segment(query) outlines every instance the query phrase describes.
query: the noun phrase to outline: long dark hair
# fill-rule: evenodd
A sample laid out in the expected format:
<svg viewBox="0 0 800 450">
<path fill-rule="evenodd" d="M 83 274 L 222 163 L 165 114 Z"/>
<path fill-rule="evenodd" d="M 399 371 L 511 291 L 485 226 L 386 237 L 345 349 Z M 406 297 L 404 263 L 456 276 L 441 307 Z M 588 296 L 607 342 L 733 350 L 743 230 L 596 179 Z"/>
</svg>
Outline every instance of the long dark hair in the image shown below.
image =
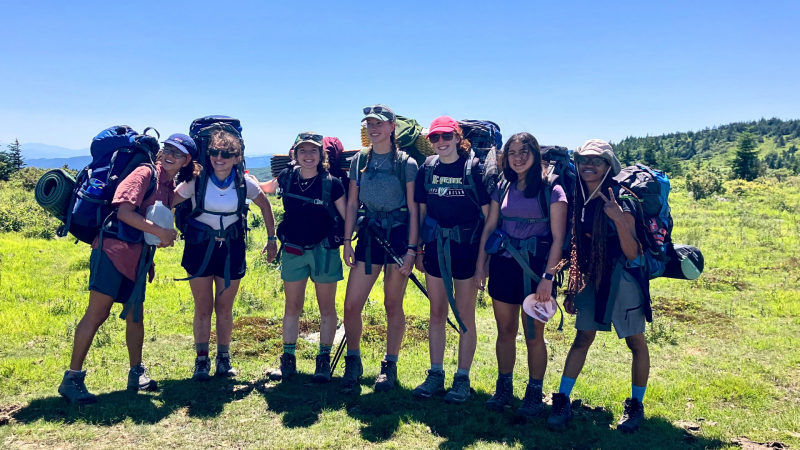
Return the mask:
<svg viewBox="0 0 800 450">
<path fill-rule="evenodd" d="M 181 168 L 178 173 L 176 177 L 176 182 L 178 183 L 191 181 L 193 179 L 199 176 L 202 172 L 202 167 L 196 160 L 192 160 L 189 164 Z M 156 160 L 160 159 L 163 153 L 160 150 L 156 157 Z M 180 150 L 175 147 L 169 144 L 165 144 L 165 147 L 169 146 L 176 150 Z M 187 154 L 183 154 L 185 158 L 190 158 L 191 160 L 191 155 Z"/>
<path fill-rule="evenodd" d="M 525 179 L 525 183 L 524 198 L 535 198 L 545 184 L 545 180 L 546 174 L 543 170 L 539 144 L 536 138 L 532 134 L 525 132 L 512 135 L 506 142 L 503 148 L 502 157 L 503 178 L 512 184 L 518 180 L 518 174 L 510 168 L 508 154 L 510 144 L 517 142 L 521 143 L 530 153 L 530 157 L 534 158 L 533 164 L 527 172 Z"/>
</svg>

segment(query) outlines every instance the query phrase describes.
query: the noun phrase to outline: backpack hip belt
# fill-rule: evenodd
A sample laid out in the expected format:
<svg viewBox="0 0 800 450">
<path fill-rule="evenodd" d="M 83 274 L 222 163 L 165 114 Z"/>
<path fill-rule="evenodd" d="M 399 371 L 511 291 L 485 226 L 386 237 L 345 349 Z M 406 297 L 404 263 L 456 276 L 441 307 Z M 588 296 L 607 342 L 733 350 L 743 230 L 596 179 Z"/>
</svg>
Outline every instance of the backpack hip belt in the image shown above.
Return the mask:
<svg viewBox="0 0 800 450">
<path fill-rule="evenodd" d="M 194 275 L 180 279 L 175 279 L 175 281 L 187 281 L 200 277 L 206 269 L 211 259 L 215 245 L 219 242 L 224 242 L 227 248 L 227 253 L 224 271 L 224 287 L 223 291 L 230 286 L 231 278 L 230 272 L 231 248 L 231 241 L 237 240 L 245 235 L 245 228 L 242 221 L 238 221 L 227 228 L 216 230 L 209 226 L 200 222 L 193 218 L 187 219 L 187 227 L 184 235 L 185 239 L 188 244 L 198 244 L 207 242 L 205 255 L 200 267 Z"/>
<path fill-rule="evenodd" d="M 366 240 L 365 255 L 365 274 L 370 275 L 372 272 L 371 266 L 372 230 L 374 225 L 386 231 L 386 240 L 389 241 L 390 234 L 395 225 L 400 225 L 407 224 L 409 215 L 407 207 L 403 207 L 390 211 L 373 211 L 363 207 L 359 211 L 359 217 L 356 223 L 360 226 L 361 234 L 358 239 L 364 238 Z M 382 226 L 385 220 L 386 226 Z"/>
</svg>

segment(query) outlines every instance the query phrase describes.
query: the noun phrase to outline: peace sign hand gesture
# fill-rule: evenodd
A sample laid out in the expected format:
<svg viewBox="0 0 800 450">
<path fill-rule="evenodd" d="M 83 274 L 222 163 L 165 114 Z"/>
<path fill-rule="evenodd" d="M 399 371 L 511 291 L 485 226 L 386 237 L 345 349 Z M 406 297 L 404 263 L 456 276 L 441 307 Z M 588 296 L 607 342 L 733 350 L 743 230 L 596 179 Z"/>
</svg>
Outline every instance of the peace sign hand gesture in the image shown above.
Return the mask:
<svg viewBox="0 0 800 450">
<path fill-rule="evenodd" d="M 616 223 L 624 222 L 624 212 L 622 208 L 617 201 L 613 193 L 612 188 L 608 188 L 609 194 L 607 198 L 602 192 L 598 192 L 599 195 L 605 203 L 604 208 L 604 212 L 610 219 Z"/>
</svg>

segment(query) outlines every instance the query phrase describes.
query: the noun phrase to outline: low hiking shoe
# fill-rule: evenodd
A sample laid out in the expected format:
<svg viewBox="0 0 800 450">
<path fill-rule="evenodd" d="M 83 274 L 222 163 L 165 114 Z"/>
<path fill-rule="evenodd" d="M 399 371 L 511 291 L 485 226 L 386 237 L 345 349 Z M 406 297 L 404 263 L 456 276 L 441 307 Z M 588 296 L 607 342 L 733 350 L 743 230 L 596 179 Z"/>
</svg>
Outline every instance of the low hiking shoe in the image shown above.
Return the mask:
<svg viewBox="0 0 800 450">
<path fill-rule="evenodd" d="M 624 433 L 633 433 L 637 431 L 644 418 L 644 410 L 643 405 L 637 398 L 628 398 L 623 402 L 624 408 L 622 417 L 618 423 L 618 430 Z"/>
<path fill-rule="evenodd" d="M 468 375 L 464 374 L 455 374 L 451 390 L 446 395 L 444 401 L 448 403 L 460 404 L 466 401 L 469 397 L 471 392 L 470 381 Z"/>
<path fill-rule="evenodd" d="M 511 378 L 504 379 L 498 378 L 496 384 L 496 388 L 495 392 L 490 399 L 486 401 L 485 406 L 490 409 L 500 412 L 504 410 L 505 406 L 509 405 L 513 396 L 513 386 Z"/>
<path fill-rule="evenodd" d="M 554 393 L 552 396 L 552 408 L 549 416 L 547 420 L 547 425 L 552 428 L 556 429 L 560 429 L 564 428 L 572 417 L 571 406 L 571 400 L 565 393 Z"/>
<path fill-rule="evenodd" d="M 149 378 L 148 371 L 143 363 L 130 368 L 128 375 L 127 390 L 132 391 L 157 391 L 157 382 Z"/>
<path fill-rule="evenodd" d="M 215 364 L 215 377 L 235 377 L 238 373 L 237 369 L 233 368 L 230 361 L 230 353 L 224 353 L 216 355 Z"/>
<path fill-rule="evenodd" d="M 312 382 L 317 383 L 328 383 L 331 379 L 330 354 L 318 354 L 316 357 L 316 367 L 315 372 L 312 378 Z"/>
<path fill-rule="evenodd" d="M 85 385 L 86 371 L 74 372 L 66 371 L 61 384 L 58 389 L 58 393 L 68 401 L 68 402 L 80 404 L 90 404 L 98 402 L 96 396 L 88 391 Z"/>
<path fill-rule="evenodd" d="M 523 405 L 517 409 L 515 415 L 530 418 L 539 416 L 542 413 L 544 406 L 542 399 L 542 389 L 541 387 L 528 384 L 526 388 L 525 396 L 523 400 Z"/>
<path fill-rule="evenodd" d="M 360 355 L 351 355 L 349 356 L 345 356 L 345 368 L 344 373 L 340 381 L 342 388 L 351 388 L 358 383 L 359 378 L 363 375 L 363 367 Z"/>
<path fill-rule="evenodd" d="M 296 367 L 296 358 L 294 354 L 284 353 L 280 357 L 280 364 L 279 368 L 272 371 L 269 375 L 269 379 L 273 381 L 279 381 L 288 379 L 297 372 Z"/>
<path fill-rule="evenodd" d="M 387 361 L 385 360 L 381 362 L 381 372 L 376 379 L 375 384 L 375 391 L 387 391 L 393 389 L 397 381 L 397 363 L 393 361 Z"/>
<path fill-rule="evenodd" d="M 210 359 L 206 356 L 196 356 L 192 380 L 195 381 L 206 381 L 210 379 L 210 368 L 211 364 Z"/>
<path fill-rule="evenodd" d="M 444 371 L 438 370 L 428 370 L 426 378 L 423 383 L 416 387 L 412 392 L 413 395 L 418 398 L 428 398 L 440 392 L 444 392 L 445 375 Z"/>
</svg>

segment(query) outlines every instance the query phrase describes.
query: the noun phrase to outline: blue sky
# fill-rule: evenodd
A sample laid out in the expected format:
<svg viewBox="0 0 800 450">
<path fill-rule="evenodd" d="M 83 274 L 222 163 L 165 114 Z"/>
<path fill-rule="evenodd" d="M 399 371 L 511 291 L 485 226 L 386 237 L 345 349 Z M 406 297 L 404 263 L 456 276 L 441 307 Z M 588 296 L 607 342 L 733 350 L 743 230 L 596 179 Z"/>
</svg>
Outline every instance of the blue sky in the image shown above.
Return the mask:
<svg viewBox="0 0 800 450">
<path fill-rule="evenodd" d="M 359 146 L 360 109 L 381 102 L 427 126 L 434 117 L 447 114 L 459 119 L 488 119 L 499 123 L 506 137 L 518 131 L 530 131 L 544 144 L 574 147 L 591 137 L 617 141 L 627 136 L 690 130 L 761 117 L 800 118 L 800 33 L 800 1 L 764 1 L 474 2 L 182 2 L 0 2 L 0 142 L 42 143 L 84 149 L 97 132 L 111 125 L 128 124 L 139 130 L 152 125 L 165 134 L 188 131 L 190 120 L 207 114 L 226 114 L 241 118 L 249 155 L 287 151 L 298 131 L 312 130 L 340 137 L 348 149 Z"/>
</svg>

